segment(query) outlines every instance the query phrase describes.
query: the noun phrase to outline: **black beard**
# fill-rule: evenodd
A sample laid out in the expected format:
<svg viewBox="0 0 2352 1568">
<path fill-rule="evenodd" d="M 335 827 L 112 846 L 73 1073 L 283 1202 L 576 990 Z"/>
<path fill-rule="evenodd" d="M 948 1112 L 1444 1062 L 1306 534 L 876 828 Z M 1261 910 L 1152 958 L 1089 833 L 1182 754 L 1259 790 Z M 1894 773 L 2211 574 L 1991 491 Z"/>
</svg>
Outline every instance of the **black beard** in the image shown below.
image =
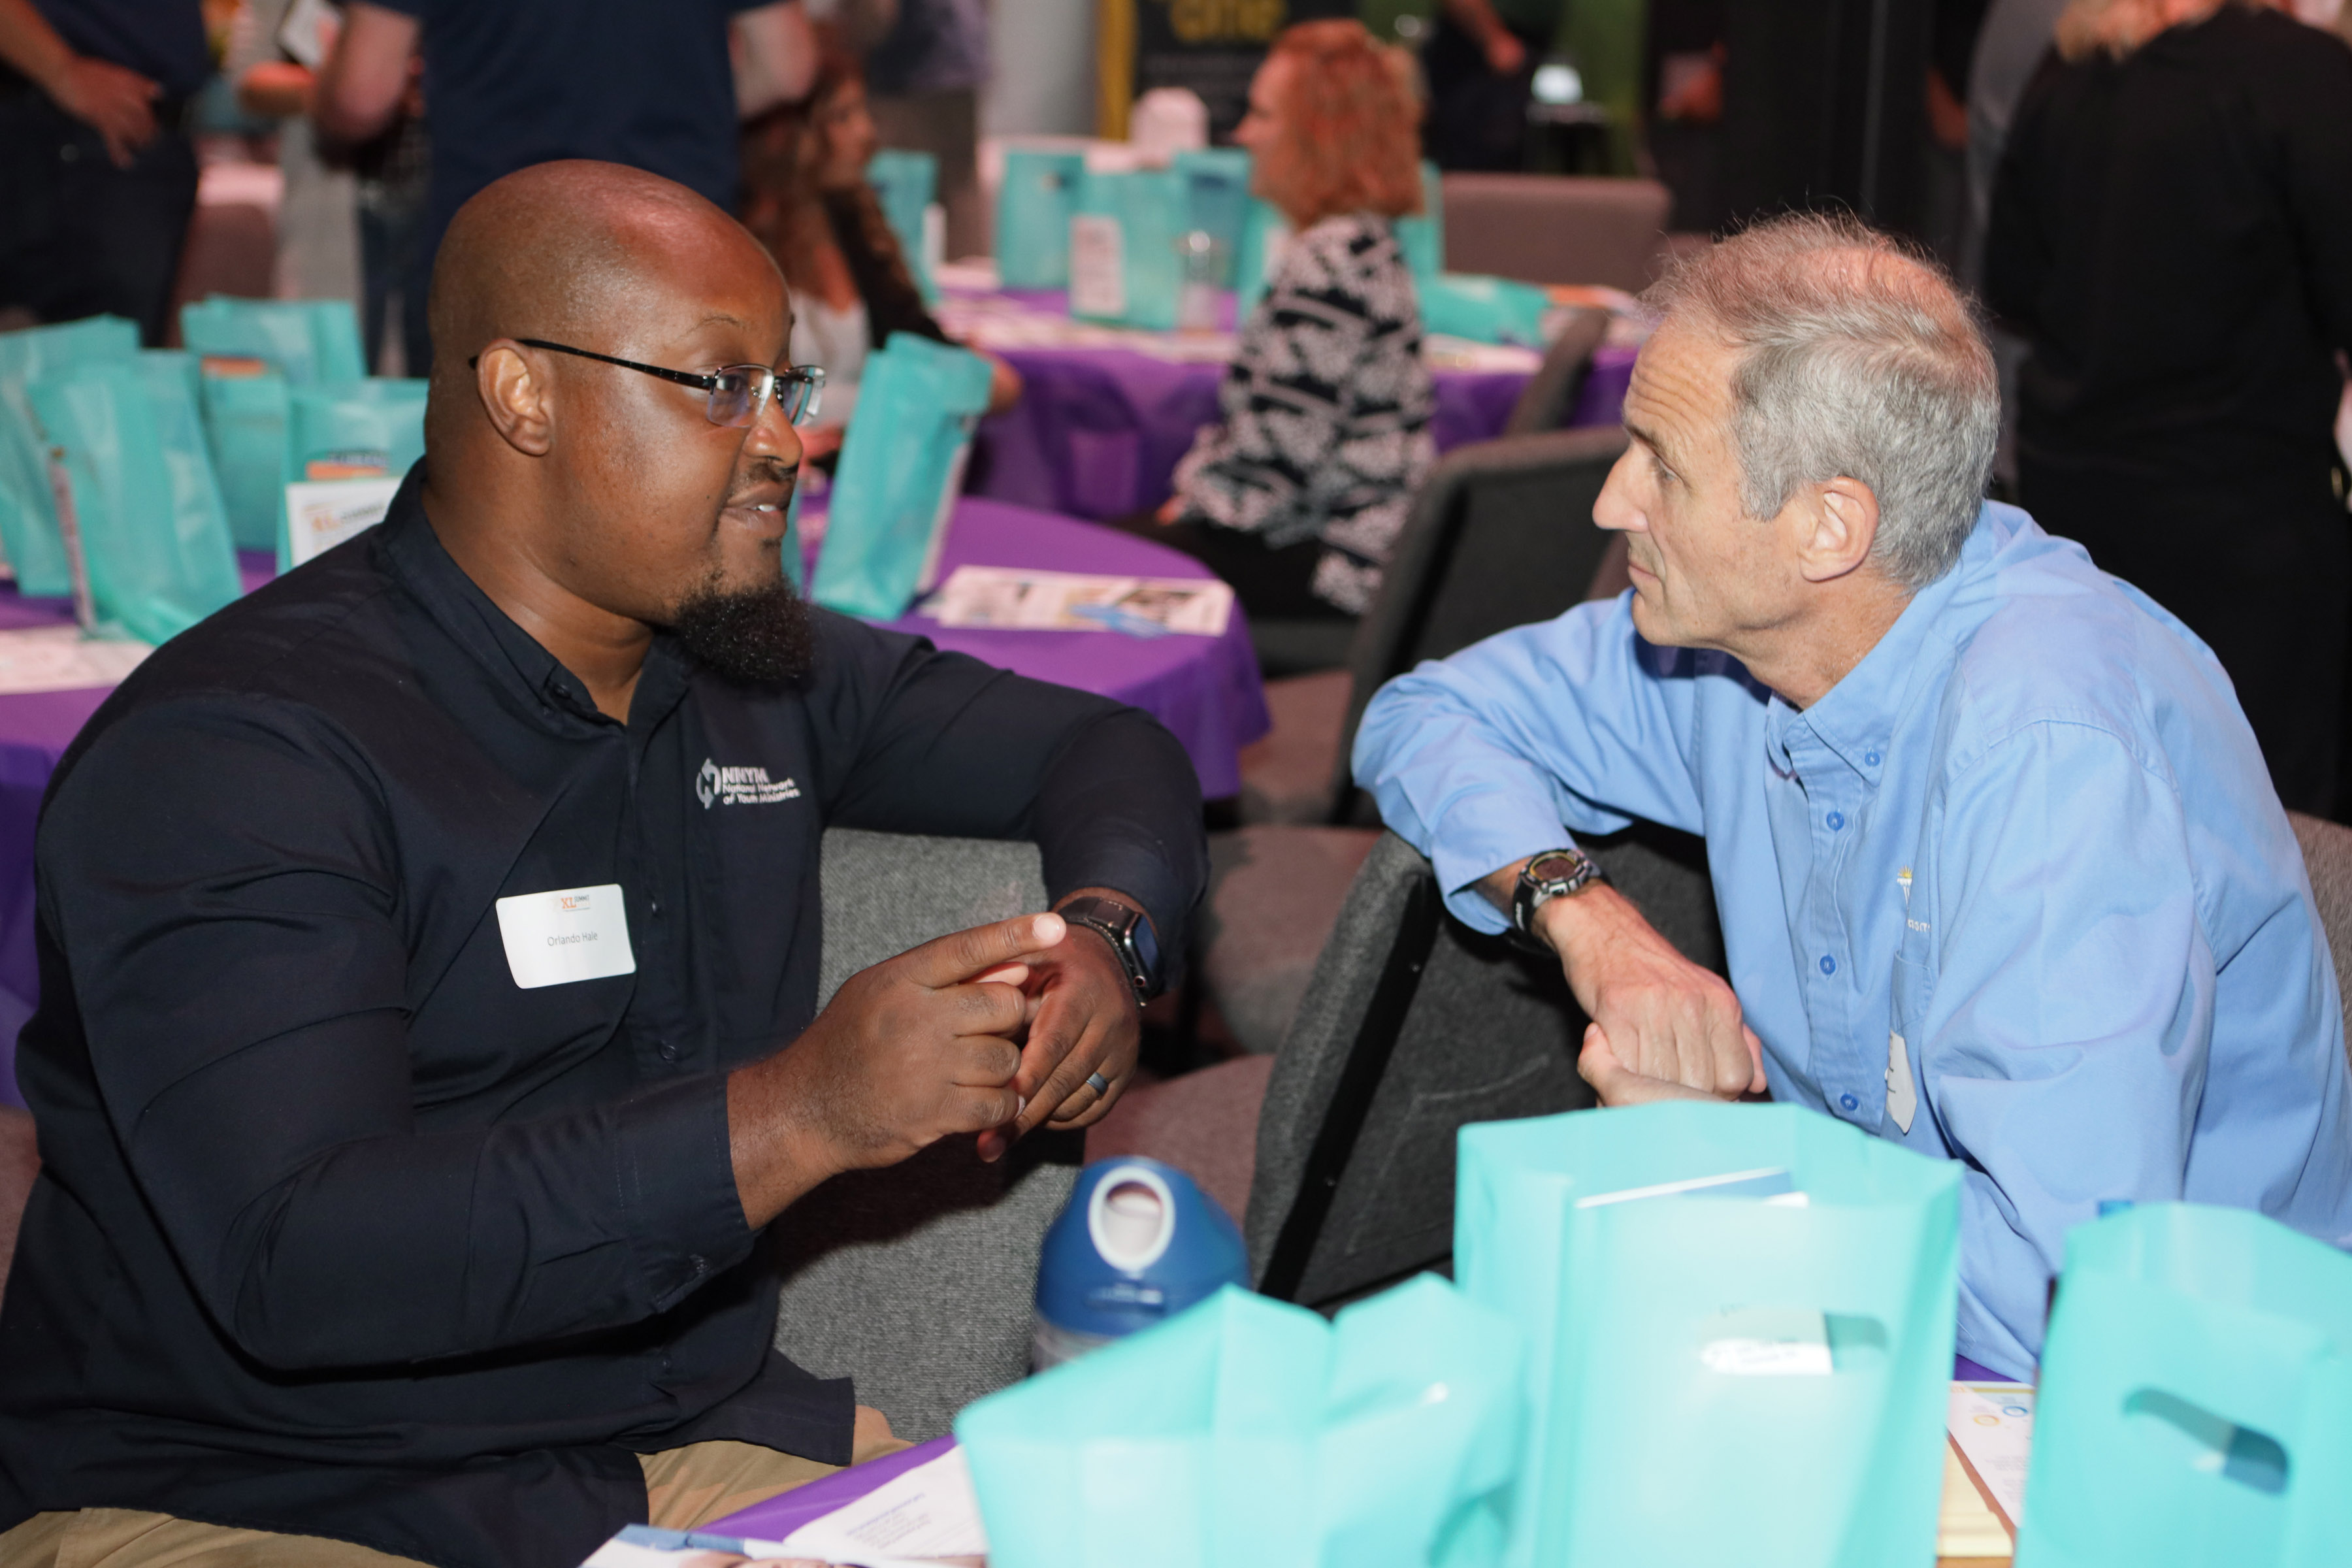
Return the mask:
<svg viewBox="0 0 2352 1568">
<path fill-rule="evenodd" d="M 815 655 L 815 629 L 807 605 L 782 575 L 771 584 L 745 588 L 723 589 L 715 575 L 681 601 L 669 629 L 684 651 L 702 666 L 734 685 L 772 689 L 791 685 L 809 672 Z"/>
</svg>

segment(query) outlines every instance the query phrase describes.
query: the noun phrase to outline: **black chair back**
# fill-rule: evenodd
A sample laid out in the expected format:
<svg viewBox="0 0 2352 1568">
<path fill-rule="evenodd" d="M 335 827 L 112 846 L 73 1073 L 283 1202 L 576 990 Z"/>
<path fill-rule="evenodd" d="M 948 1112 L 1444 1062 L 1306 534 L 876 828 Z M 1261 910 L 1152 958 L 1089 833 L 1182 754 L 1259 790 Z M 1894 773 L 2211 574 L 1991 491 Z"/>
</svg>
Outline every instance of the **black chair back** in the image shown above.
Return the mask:
<svg viewBox="0 0 2352 1568">
<path fill-rule="evenodd" d="M 1386 570 L 1381 595 L 1360 626 L 1350 653 L 1351 693 L 1334 764 L 1332 823 L 1375 821 L 1353 788 L 1349 759 L 1356 729 L 1372 695 L 1384 682 L 1424 659 L 1438 658 L 1513 626 L 1550 619 L 1586 597 L 1611 539 L 1592 522 L 1593 505 L 1628 438 L 1614 426 L 1516 436 L 1456 449 L 1440 461 L 1419 494 Z"/>
<path fill-rule="evenodd" d="M 1259 1117 L 1255 1170 L 1245 1226 L 1257 1288 L 1275 1298 L 1326 1308 L 1451 1258 L 1456 1133 L 1466 1123 L 1590 1108 L 1593 1097 L 1574 1068 L 1586 1022 L 1555 961 L 1474 931 L 1445 914 L 1430 864 L 1396 836 L 1383 835 L 1355 881 L 1290 1032 L 1277 1053 Z M 1722 942 L 1701 847 L 1686 836 L 1639 828 L 1583 845 L 1661 931 L 1693 961 L 1722 970 Z"/>
</svg>

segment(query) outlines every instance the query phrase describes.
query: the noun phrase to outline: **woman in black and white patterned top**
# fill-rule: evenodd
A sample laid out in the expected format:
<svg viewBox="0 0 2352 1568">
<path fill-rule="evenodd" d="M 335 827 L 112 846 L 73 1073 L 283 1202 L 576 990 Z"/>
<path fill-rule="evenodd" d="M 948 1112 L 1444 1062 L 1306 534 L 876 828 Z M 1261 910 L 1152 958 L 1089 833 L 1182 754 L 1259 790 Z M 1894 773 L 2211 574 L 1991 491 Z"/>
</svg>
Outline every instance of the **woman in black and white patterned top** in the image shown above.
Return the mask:
<svg viewBox="0 0 2352 1568">
<path fill-rule="evenodd" d="M 1358 616 L 1370 606 L 1413 492 L 1433 464 L 1432 380 L 1421 359 L 1422 334 L 1413 282 L 1391 221 L 1422 205 L 1415 131 L 1420 110 L 1401 57 L 1351 20 L 1295 25 L 1279 37 L 1256 77 L 1237 140 L 1255 153 L 1255 192 L 1286 214 L 1296 232 L 1249 322 L 1220 390 L 1221 422 L 1202 429 L 1179 467 L 1153 536 L 1197 556 L 1233 584 L 1246 609 L 1262 616 Z"/>
</svg>

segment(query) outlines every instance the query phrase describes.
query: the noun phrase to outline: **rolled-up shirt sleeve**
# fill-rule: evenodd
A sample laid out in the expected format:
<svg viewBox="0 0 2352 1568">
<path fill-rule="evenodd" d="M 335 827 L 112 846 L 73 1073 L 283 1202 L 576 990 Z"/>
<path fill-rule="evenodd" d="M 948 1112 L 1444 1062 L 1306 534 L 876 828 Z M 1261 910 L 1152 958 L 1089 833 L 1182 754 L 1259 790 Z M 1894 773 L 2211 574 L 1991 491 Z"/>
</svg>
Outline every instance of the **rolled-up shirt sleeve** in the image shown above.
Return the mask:
<svg viewBox="0 0 2352 1568">
<path fill-rule="evenodd" d="M 1895 990 L 1895 1026 L 1917 1051 L 1923 1095 L 1950 1154 L 1964 1163 L 1958 1343 L 1962 1354 L 2015 1374 L 2030 1371 L 2040 1352 L 2049 1283 L 2063 1261 L 2065 1233 L 2110 1201 L 2174 1201 L 2182 1196 L 2212 1031 L 2218 963 L 2203 932 L 2188 825 L 2176 790 L 2113 734 L 2092 725 L 2043 721 L 2000 740 L 1948 786 L 1934 849 L 1928 932 L 1916 891 Z"/>
<path fill-rule="evenodd" d="M 1718 657 L 1654 647 L 1633 631 L 1629 595 L 1612 602 L 1580 605 L 1549 622 L 1508 631 L 1391 680 L 1375 695 L 1358 731 L 1352 759 L 1355 780 L 1374 795 L 1385 823 L 1432 859 L 1452 912 L 1478 930 L 1499 931 L 1506 921 L 1475 889 L 1476 882 L 1502 867 L 1559 844 L 1564 832 L 1613 832 L 1638 818 L 1692 832 L 1704 832 L 1702 804 L 1690 757 L 1696 682 L 1724 665 Z"/>
<path fill-rule="evenodd" d="M 221 1330 L 259 1363 L 285 1370 L 386 1364 L 483 1352 L 632 1323 L 665 1310 L 751 1248 L 729 1156 L 723 1078 L 674 1080 L 595 1107 L 452 1126 L 435 1121 L 435 1086 L 415 1081 L 406 1033 L 413 971 L 402 865 L 363 763 L 330 724 L 298 709 L 192 699 L 142 709 L 105 731 L 50 802 L 39 837 L 43 919 L 65 955 L 107 1118 L 187 1276 Z"/>
</svg>

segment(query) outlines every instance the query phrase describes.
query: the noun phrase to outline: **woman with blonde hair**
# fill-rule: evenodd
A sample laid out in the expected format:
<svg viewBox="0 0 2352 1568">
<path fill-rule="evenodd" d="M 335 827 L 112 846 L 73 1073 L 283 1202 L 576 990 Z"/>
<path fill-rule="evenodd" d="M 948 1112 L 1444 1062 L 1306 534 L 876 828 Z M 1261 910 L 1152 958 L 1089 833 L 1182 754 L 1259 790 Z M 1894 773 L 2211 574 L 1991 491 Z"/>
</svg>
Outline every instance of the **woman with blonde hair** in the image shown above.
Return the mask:
<svg viewBox="0 0 2352 1568">
<path fill-rule="evenodd" d="M 1202 429 L 1174 473 L 1174 493 L 1146 531 L 1201 559 L 1228 581 L 1251 614 L 1275 617 L 1355 616 L 1370 606 L 1410 500 L 1433 462 L 1432 381 L 1420 358 L 1422 332 L 1412 279 L 1393 230 L 1393 219 L 1421 209 L 1416 100 L 1407 62 L 1350 19 L 1302 23 L 1281 33 L 1255 77 L 1236 140 L 1255 154 L 1254 191 L 1282 212 L 1294 231 L 1220 387 L 1220 422 Z"/>
<path fill-rule="evenodd" d="M 2229 674 L 2285 805 L 2324 815 L 2335 808 L 2352 557 L 2332 428 L 2342 386 L 2336 354 L 2352 344 L 2352 48 L 2271 8 L 2228 0 L 2075 0 L 2019 108 L 1996 184 L 1984 271 L 1989 303 L 2031 343 L 2019 383 L 2019 498 L 2048 531 L 2083 542 L 2097 564 L 2144 591 L 2204 638 Z"/>
</svg>

